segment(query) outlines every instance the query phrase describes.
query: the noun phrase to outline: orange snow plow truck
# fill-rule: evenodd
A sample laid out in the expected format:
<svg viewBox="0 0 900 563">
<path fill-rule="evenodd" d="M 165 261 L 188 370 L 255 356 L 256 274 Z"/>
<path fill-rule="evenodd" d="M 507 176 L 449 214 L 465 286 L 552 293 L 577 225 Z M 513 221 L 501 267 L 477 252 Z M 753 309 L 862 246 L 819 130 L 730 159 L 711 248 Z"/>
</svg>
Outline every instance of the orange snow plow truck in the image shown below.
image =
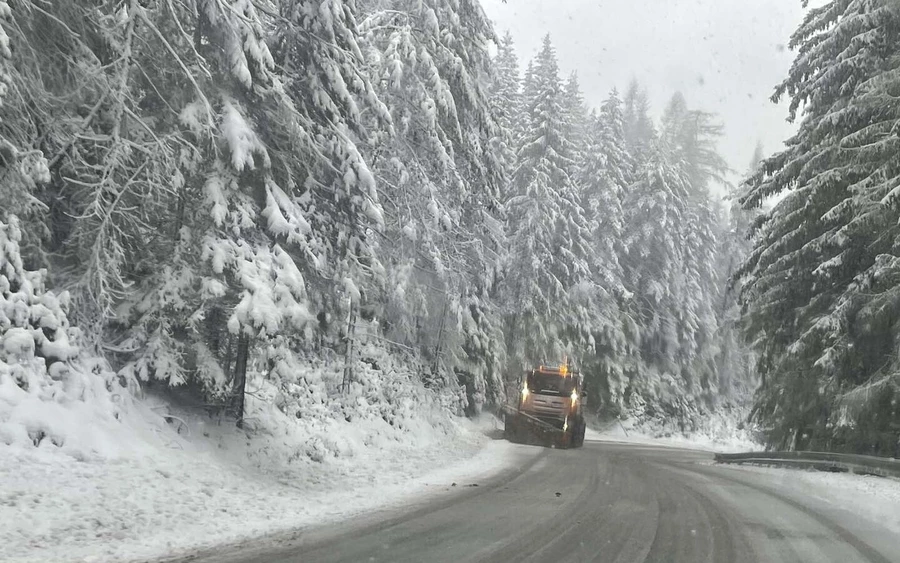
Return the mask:
<svg viewBox="0 0 900 563">
<path fill-rule="evenodd" d="M 504 435 L 509 441 L 522 443 L 539 444 L 561 448 L 579 447 L 583 445 L 586 427 L 583 414 L 583 380 L 581 374 L 568 361 L 558 367 L 540 366 L 525 373 L 520 382 L 518 391 L 509 392 L 509 401 L 503 410 L 505 423 Z"/>
</svg>

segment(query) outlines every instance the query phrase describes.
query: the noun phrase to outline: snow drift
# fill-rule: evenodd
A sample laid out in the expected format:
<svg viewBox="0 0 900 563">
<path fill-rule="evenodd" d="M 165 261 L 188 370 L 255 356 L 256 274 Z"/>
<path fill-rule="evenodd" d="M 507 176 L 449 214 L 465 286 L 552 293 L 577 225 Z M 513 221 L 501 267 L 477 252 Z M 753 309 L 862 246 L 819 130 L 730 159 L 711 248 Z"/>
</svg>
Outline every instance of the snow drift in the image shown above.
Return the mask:
<svg viewBox="0 0 900 563">
<path fill-rule="evenodd" d="M 16 218 L 12 217 L 7 224 L 0 222 L 0 446 L 35 446 L 39 448 L 56 448 L 77 459 L 83 459 L 104 451 L 105 446 L 96 429 L 115 424 L 129 395 L 104 360 L 81 353 L 78 345 L 80 331 L 69 324 L 66 312 L 69 304 L 68 293 L 56 294 L 44 288 L 45 271 L 25 271 L 19 249 L 20 232 Z"/>
</svg>

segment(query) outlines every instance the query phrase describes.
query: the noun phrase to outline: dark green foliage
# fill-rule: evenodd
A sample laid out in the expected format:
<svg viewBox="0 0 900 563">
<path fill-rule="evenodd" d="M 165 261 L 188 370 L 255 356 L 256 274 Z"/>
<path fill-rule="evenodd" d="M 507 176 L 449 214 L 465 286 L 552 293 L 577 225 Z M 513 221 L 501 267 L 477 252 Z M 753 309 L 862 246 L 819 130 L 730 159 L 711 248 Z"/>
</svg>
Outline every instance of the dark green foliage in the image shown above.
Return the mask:
<svg viewBox="0 0 900 563">
<path fill-rule="evenodd" d="M 798 133 L 787 142 L 787 149 L 766 160 L 749 181 L 743 203 L 747 209 L 763 204 L 771 195 L 784 195 L 763 217 L 755 247 L 743 269 L 747 334 L 756 346 L 761 385 L 754 414 L 768 430 L 770 446 L 782 448 L 829 447 L 873 453 L 893 453 L 897 445 L 882 436 L 896 431 L 896 408 L 892 398 L 897 384 L 900 301 L 896 290 L 899 234 L 896 189 L 900 175 L 896 129 L 900 121 L 900 107 L 895 103 L 900 65 L 900 7 L 891 0 L 837 0 L 811 10 L 790 43 L 799 53 L 787 79 L 776 89 L 775 98 L 790 97 L 792 118 L 803 109 Z"/>
</svg>

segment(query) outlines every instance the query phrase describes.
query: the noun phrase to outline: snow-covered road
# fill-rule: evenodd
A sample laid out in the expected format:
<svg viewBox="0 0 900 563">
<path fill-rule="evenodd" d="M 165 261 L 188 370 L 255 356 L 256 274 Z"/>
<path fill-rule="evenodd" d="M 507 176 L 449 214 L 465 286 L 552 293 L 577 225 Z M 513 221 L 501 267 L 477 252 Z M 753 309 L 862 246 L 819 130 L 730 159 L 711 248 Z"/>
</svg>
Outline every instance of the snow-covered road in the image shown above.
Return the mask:
<svg viewBox="0 0 900 563">
<path fill-rule="evenodd" d="M 847 479 L 867 486 L 854 486 L 854 495 L 828 496 L 835 483 L 790 470 L 760 471 L 713 465 L 708 453 L 673 448 L 594 441 L 581 450 L 537 449 L 540 459 L 516 472 L 484 482 L 476 489 L 453 489 L 424 506 L 387 510 L 334 527 L 318 527 L 279 543 L 212 552 L 195 563 L 249 563 L 450 561 L 508 562 L 541 561 L 769 563 L 788 562 L 900 562 L 900 531 L 866 506 L 880 502 L 886 509 L 900 491 L 900 483 L 883 479 L 875 481 Z"/>
<path fill-rule="evenodd" d="M 234 441 L 241 433 L 218 435 L 190 420 L 193 433 L 206 436 L 203 440 L 169 442 L 162 449 L 148 437 L 124 456 L 75 462 L 53 450 L 5 448 L 0 459 L 0 561 L 15 563 L 35 562 L 190 561 L 249 563 L 311 561 L 453 561 L 586 560 L 597 561 L 900 561 L 900 482 L 880 478 L 737 466 L 716 466 L 702 449 L 726 449 L 736 444 L 661 441 L 630 433 L 631 445 L 616 431 L 589 434 L 583 451 L 563 451 L 511 444 L 501 439 L 497 421 L 485 416 L 480 424 L 459 420 L 460 429 L 443 437 L 357 452 L 354 458 L 306 464 L 297 472 L 263 472 L 236 459 L 249 452 Z"/>
</svg>

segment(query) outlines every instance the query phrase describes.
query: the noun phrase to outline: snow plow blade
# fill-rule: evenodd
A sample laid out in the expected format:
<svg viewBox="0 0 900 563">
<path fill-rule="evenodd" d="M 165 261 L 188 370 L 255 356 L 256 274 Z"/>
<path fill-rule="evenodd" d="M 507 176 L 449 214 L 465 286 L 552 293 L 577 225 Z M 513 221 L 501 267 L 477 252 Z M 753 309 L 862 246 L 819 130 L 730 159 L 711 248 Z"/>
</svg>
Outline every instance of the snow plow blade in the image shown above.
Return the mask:
<svg viewBox="0 0 900 563">
<path fill-rule="evenodd" d="M 583 442 L 583 431 L 575 425 L 565 429 L 559 428 L 547 422 L 508 407 L 503 409 L 505 422 L 504 437 L 511 442 L 533 445 L 542 445 L 548 447 L 565 448 L 580 447 Z"/>
</svg>

